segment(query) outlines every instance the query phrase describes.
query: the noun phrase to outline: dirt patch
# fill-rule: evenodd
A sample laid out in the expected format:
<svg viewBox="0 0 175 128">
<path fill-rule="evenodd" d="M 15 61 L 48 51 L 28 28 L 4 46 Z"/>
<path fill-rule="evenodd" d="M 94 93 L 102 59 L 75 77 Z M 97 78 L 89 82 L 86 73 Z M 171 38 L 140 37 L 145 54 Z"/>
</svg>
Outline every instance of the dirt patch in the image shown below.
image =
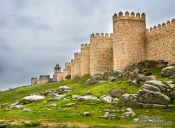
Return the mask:
<svg viewBox="0 0 175 128">
<path fill-rule="evenodd" d="M 52 128 L 60 126 L 74 127 L 81 128 L 89 128 L 90 126 L 90 125 L 78 123 L 66 122 L 62 123 L 58 122 L 60 123 L 55 122 L 51 122 L 43 121 L 40 123 L 44 126 L 47 126 Z"/>
</svg>

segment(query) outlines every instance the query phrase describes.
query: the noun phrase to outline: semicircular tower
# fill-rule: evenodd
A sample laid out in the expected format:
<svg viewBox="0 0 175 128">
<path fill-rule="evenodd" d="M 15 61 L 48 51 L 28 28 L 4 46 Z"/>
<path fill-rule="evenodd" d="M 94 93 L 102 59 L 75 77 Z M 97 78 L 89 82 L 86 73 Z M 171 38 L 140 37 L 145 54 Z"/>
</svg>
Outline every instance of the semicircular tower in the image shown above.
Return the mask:
<svg viewBox="0 0 175 128">
<path fill-rule="evenodd" d="M 140 61 L 145 60 L 145 49 L 146 51 L 145 44 L 146 23 L 145 20 L 145 13 L 141 14 L 137 13 L 136 15 L 133 11 L 130 15 L 129 12 L 126 12 L 125 15 L 121 12 L 118 14 L 114 14 L 113 19 L 113 48 L 114 66 L 114 70 L 122 69 L 126 67 L 128 65 L 140 62 Z"/>
<path fill-rule="evenodd" d="M 111 35 L 107 34 L 104 35 L 104 34 L 99 35 L 98 32 L 96 35 L 92 34 L 90 40 L 90 74 L 91 76 L 97 74 L 98 74 L 106 70 L 112 70 L 113 68 L 113 51 L 112 46 L 113 48 L 112 39 L 112 33 Z"/>
<path fill-rule="evenodd" d="M 82 44 L 81 47 L 81 67 L 80 65 L 81 69 L 81 76 L 90 75 L 90 45 L 88 44 Z"/>
</svg>

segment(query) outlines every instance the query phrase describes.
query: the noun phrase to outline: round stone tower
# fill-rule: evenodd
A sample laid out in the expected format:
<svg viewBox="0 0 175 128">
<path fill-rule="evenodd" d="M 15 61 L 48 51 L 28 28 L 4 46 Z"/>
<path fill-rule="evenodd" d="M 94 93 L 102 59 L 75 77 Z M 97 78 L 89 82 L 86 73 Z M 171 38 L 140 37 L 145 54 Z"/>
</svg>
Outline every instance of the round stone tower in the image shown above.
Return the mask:
<svg viewBox="0 0 175 128">
<path fill-rule="evenodd" d="M 90 74 L 91 76 L 97 74 L 98 74 L 106 70 L 112 70 L 113 68 L 113 51 L 112 46 L 113 48 L 112 38 L 112 34 L 110 35 L 106 33 L 104 36 L 103 32 L 100 36 L 98 33 L 96 35 L 92 34 L 90 40 Z"/>
<path fill-rule="evenodd" d="M 137 13 L 136 16 L 134 12 L 133 11 L 130 15 L 129 12 L 125 12 L 125 14 L 124 14 L 121 12 L 118 13 L 120 14 L 114 14 L 113 19 L 113 48 L 114 66 L 114 70 L 122 69 L 128 65 L 135 63 L 137 63 L 143 60 L 145 60 L 145 49 L 146 51 L 145 44 L 145 40 L 146 27 L 145 14 L 143 13 L 144 14 Z"/>
<path fill-rule="evenodd" d="M 37 83 L 37 78 L 31 78 L 31 85 L 36 85 Z"/>
<path fill-rule="evenodd" d="M 89 75 L 90 73 L 90 45 L 88 44 L 82 44 L 81 47 L 81 76 Z"/>
<path fill-rule="evenodd" d="M 80 53 L 77 52 L 75 53 L 74 54 L 74 77 L 80 77 L 81 75 L 81 53 L 79 52 Z"/>
<path fill-rule="evenodd" d="M 71 79 L 75 78 L 74 77 L 74 60 L 72 58 L 71 63 Z"/>
</svg>

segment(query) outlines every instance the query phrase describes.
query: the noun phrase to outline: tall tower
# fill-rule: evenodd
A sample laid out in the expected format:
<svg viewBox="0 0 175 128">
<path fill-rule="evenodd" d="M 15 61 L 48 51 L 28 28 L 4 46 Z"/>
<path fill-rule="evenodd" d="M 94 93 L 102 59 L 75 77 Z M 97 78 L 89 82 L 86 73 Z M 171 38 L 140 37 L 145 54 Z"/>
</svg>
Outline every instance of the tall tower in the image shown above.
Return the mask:
<svg viewBox="0 0 175 128">
<path fill-rule="evenodd" d="M 54 66 L 54 73 L 62 72 L 61 71 L 61 66 L 60 68 L 59 64 L 56 64 L 55 68 Z"/>
<path fill-rule="evenodd" d="M 112 38 L 112 34 L 110 34 L 110 35 L 106 33 L 107 34 L 101 34 L 97 33 L 96 35 L 92 34 L 90 38 L 90 74 L 91 76 L 97 74 L 98 74 L 106 70 L 112 70 L 113 68 L 113 51 L 112 46 L 113 48 Z"/>
<path fill-rule="evenodd" d="M 145 60 L 145 49 L 146 51 L 145 44 L 145 40 L 146 26 L 145 15 L 144 13 L 140 15 L 140 13 L 135 14 L 133 11 L 130 15 L 129 12 L 125 12 L 125 14 L 124 16 L 122 12 L 119 12 L 119 14 L 114 14 L 113 19 L 113 48 L 114 66 L 114 70 L 122 69 L 126 66 L 131 64 L 141 62 L 139 61 Z"/>
<path fill-rule="evenodd" d="M 82 44 L 81 47 L 81 76 L 90 75 L 90 45 L 88 44 Z"/>
<path fill-rule="evenodd" d="M 81 75 L 81 52 L 78 53 L 77 51 L 75 54 L 74 52 L 74 77 L 80 77 Z"/>
<path fill-rule="evenodd" d="M 63 79 L 63 73 L 61 72 L 61 68 L 58 63 L 57 65 L 56 63 L 56 67 L 55 65 L 54 70 L 53 81 L 62 81 Z"/>
</svg>

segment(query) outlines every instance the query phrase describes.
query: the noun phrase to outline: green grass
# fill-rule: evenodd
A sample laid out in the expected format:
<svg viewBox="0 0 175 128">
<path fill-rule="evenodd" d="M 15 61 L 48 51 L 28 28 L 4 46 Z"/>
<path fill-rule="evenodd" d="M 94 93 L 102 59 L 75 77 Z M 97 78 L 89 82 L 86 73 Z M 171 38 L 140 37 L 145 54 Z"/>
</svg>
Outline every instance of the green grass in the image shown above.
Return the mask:
<svg viewBox="0 0 175 128">
<path fill-rule="evenodd" d="M 154 75 L 155 77 L 156 75 L 157 80 L 165 81 L 170 80 L 174 80 L 175 82 L 175 78 L 162 77 L 161 74 L 161 68 L 149 68 L 148 71 Z"/>
<path fill-rule="evenodd" d="M 83 84 L 87 77 L 79 78 L 80 79 L 69 80 L 62 82 L 52 83 L 44 85 L 38 85 L 21 87 L 3 92 L 0 92 L 0 104 L 9 103 L 13 103 L 32 93 L 41 93 L 44 91 L 55 89 L 63 85 L 70 86 L 73 90 L 67 94 L 66 98 L 60 99 L 62 100 L 56 101 L 46 102 L 49 97 L 37 102 L 30 104 L 25 105 L 26 108 L 30 108 L 32 110 L 26 113 L 22 112 L 22 109 L 17 109 L 6 107 L 0 109 L 0 120 L 28 120 L 32 122 L 28 123 L 24 123 L 21 127 L 42 127 L 40 123 L 44 120 L 51 123 L 64 123 L 60 127 L 64 128 L 68 127 L 64 124 L 66 122 L 87 124 L 94 128 L 106 128 L 126 127 L 132 124 L 133 118 L 128 118 L 121 120 L 118 119 L 112 120 L 100 118 L 101 115 L 103 115 L 105 109 L 123 109 L 115 105 L 103 103 L 99 101 L 79 101 L 71 99 L 71 95 L 85 95 L 86 91 L 91 91 L 93 96 L 101 97 L 103 95 L 108 95 L 110 91 L 114 89 L 119 90 L 123 90 L 127 93 L 135 93 L 139 90 L 139 86 L 133 85 L 128 85 L 128 83 L 122 79 L 118 79 L 111 84 L 107 83 L 86 85 Z M 146 116 L 153 117 L 161 117 L 167 121 L 175 122 L 175 108 L 163 109 L 152 109 L 138 108 L 134 108 L 135 114 L 136 112 L 136 117 L 143 118 Z M 149 69 L 149 73 L 150 72 L 157 77 L 156 78 L 163 81 L 169 79 L 167 78 L 161 77 L 160 73 L 160 69 Z M 92 114 L 86 117 L 81 114 L 87 111 Z M 57 107 L 53 108 L 49 108 L 49 104 L 56 103 Z M 64 107 L 68 103 L 76 103 L 71 107 Z M 151 126 L 136 125 L 132 125 L 135 127 L 149 127 Z M 121 116 L 121 113 L 117 113 L 116 112 L 117 116 Z M 9 126 L 7 127 L 19 127 L 17 126 Z M 163 127 L 169 127 L 168 125 Z M 103 93 L 100 92 L 103 90 Z M 173 80 L 175 79 L 170 79 Z"/>
</svg>

